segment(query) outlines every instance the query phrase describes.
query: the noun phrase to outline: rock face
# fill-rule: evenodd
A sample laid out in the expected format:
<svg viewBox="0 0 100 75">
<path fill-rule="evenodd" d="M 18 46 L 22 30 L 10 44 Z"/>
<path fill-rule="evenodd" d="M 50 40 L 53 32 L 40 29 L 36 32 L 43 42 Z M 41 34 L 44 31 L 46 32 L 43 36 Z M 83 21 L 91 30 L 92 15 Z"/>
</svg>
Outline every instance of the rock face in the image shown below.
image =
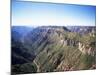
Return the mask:
<svg viewBox="0 0 100 75">
<path fill-rule="evenodd" d="M 95 46 L 95 27 L 77 27 L 73 26 L 69 28 L 70 27 L 58 26 L 40 26 L 42 27 L 33 28 L 32 30 L 22 37 L 19 38 L 21 39 L 15 38 L 13 37 L 15 34 L 12 34 L 12 68 L 12 73 L 19 74 L 28 73 L 45 72 L 63 71 L 67 71 L 78 70 L 90 69 L 96 64 L 95 61 L 95 57 L 96 53 Z M 18 36 L 16 37 L 20 36 L 16 34 Z"/>
<path fill-rule="evenodd" d="M 94 56 L 95 54 L 95 49 L 89 46 L 90 45 L 85 45 L 79 42 L 78 45 L 79 45 L 78 49 L 84 54 L 86 54 Z"/>
</svg>

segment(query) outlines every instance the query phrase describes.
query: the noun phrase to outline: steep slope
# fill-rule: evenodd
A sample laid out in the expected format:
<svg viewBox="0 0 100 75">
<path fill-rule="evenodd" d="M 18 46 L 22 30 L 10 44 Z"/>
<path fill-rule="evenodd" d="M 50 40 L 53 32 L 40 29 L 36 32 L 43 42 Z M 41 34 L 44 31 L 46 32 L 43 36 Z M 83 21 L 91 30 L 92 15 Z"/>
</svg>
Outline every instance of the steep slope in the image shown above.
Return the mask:
<svg viewBox="0 0 100 75">
<path fill-rule="evenodd" d="M 23 41 L 21 46 L 22 53 L 24 49 L 25 50 L 27 54 L 28 53 L 34 56 L 26 56 L 25 59 L 28 60 L 29 60 L 29 58 L 33 57 L 33 60 L 30 60 L 30 62 L 27 62 L 23 64 L 17 64 L 12 66 L 12 71 L 15 73 L 27 73 L 44 72 L 62 71 L 83 70 L 88 69 L 94 69 L 95 67 L 95 50 L 96 52 L 95 47 L 95 27 L 86 27 L 88 28 L 77 27 L 79 30 L 82 29 L 82 32 L 74 30 L 73 32 L 74 27 L 73 27 L 70 29 L 66 27 L 62 26 L 42 26 L 40 27 L 34 28 L 32 31 L 25 36 L 24 35 Z M 23 56 L 22 54 L 19 56 Z M 89 29 L 91 30 L 88 30 Z"/>
<path fill-rule="evenodd" d="M 20 26 L 13 26 L 11 32 L 12 36 L 11 37 L 11 42 L 12 46 L 11 47 L 12 51 L 11 55 L 12 53 L 12 65 L 17 64 L 21 64 L 32 61 L 34 59 L 34 55 L 28 52 L 29 51 L 25 48 L 24 48 L 22 40 L 23 40 L 24 35 L 25 34 L 26 34 L 31 31 L 32 27 L 31 29 L 26 27 Z M 22 32 L 26 32 L 24 34 Z M 24 31 L 25 30 L 27 31 Z"/>
</svg>

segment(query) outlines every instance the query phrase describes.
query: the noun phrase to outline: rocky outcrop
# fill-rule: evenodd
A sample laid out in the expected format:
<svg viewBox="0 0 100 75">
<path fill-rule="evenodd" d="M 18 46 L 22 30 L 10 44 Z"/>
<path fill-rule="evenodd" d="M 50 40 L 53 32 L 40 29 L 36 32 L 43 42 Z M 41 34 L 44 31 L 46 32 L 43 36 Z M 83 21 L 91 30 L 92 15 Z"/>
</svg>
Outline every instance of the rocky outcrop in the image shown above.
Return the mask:
<svg viewBox="0 0 100 75">
<path fill-rule="evenodd" d="M 94 56 L 95 54 L 95 49 L 89 46 L 90 45 L 85 45 L 79 42 L 78 45 L 78 49 L 84 54 L 86 54 Z"/>
<path fill-rule="evenodd" d="M 78 41 L 70 39 L 66 39 L 65 41 L 65 39 L 61 39 L 59 42 L 62 44 L 64 45 L 62 46 L 77 46 Z"/>
</svg>

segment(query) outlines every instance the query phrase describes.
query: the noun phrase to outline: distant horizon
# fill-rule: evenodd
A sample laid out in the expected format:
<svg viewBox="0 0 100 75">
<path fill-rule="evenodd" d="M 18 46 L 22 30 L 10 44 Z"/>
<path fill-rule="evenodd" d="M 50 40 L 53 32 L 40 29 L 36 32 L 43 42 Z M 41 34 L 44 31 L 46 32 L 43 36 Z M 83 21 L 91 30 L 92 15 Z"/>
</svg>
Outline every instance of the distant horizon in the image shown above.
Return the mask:
<svg viewBox="0 0 100 75">
<path fill-rule="evenodd" d="M 66 26 L 64 27 L 71 26 L 88 26 L 92 27 L 93 26 L 97 26 L 95 25 L 35 25 L 37 26 L 33 25 L 11 25 L 13 26 L 17 26 L 30 27 L 35 27 L 48 26 Z"/>
</svg>

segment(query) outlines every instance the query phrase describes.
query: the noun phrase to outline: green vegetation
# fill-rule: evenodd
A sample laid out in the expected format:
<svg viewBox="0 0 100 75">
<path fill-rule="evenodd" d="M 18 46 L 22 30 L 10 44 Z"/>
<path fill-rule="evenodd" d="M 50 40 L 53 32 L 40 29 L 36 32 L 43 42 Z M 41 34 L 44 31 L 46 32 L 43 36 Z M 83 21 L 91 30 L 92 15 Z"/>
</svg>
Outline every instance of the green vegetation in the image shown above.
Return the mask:
<svg viewBox="0 0 100 75">
<path fill-rule="evenodd" d="M 33 63 L 26 63 L 24 64 L 19 64 L 12 66 L 12 71 L 13 73 L 12 74 L 16 73 L 17 74 L 30 73 L 36 73 L 37 69 L 37 66 Z"/>
<path fill-rule="evenodd" d="M 28 41 L 22 45 L 21 49 L 23 54 L 26 52 L 34 55 L 34 59 L 30 61 L 29 59 L 27 60 L 27 58 L 22 56 L 17 56 L 19 55 L 15 53 L 14 55 L 16 56 L 13 56 L 24 60 L 28 62 L 27 63 L 19 64 L 14 64 L 12 67 L 12 72 L 18 74 L 29 73 L 46 72 L 64 71 L 81 70 L 94 69 L 93 66 L 94 65 L 96 65 L 96 51 L 95 49 L 96 37 L 94 33 L 90 32 L 87 31 L 86 33 L 84 32 L 85 33 L 67 31 L 67 29 L 62 27 L 60 30 L 59 26 L 56 31 L 56 29 L 52 29 L 49 31 L 41 32 L 37 34 L 41 34 L 39 35 L 36 37 L 34 37 L 38 39 L 33 40 L 34 36 L 30 37 L 27 38 L 32 41 Z M 81 51 L 79 48 L 79 43 L 81 43 L 84 51 Z M 33 33 L 32 34 L 33 36 Z"/>
</svg>

